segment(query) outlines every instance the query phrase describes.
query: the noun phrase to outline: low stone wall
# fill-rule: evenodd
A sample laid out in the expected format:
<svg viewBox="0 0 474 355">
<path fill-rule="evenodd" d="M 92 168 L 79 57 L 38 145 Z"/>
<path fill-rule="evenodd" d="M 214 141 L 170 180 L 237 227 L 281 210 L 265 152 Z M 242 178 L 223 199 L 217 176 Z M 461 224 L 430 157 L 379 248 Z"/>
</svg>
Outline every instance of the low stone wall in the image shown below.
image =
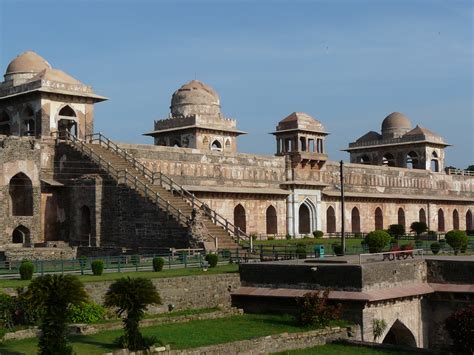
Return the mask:
<svg viewBox="0 0 474 355">
<path fill-rule="evenodd" d="M 57 260 L 64 259 L 64 260 L 76 258 L 77 254 L 77 249 L 70 247 L 48 247 L 32 248 L 13 247 L 9 248 L 4 248 L 4 256 L 6 260 L 11 261 L 20 261 L 24 259 L 35 260 Z"/>
</svg>

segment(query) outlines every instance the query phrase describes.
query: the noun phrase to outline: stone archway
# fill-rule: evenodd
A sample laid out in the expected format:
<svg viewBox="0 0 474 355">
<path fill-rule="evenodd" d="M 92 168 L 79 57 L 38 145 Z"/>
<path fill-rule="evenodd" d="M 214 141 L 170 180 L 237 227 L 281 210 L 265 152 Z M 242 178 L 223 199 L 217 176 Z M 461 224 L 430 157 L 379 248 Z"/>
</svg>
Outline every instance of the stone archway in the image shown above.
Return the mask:
<svg viewBox="0 0 474 355">
<path fill-rule="evenodd" d="M 28 246 L 32 243 L 31 242 L 30 230 L 26 227 L 22 225 L 19 225 L 12 233 L 12 243 L 17 244 L 21 244 L 24 246 Z"/>
<path fill-rule="evenodd" d="M 413 334 L 399 319 L 397 319 L 387 333 L 382 343 L 386 344 L 399 345 L 411 347 L 417 347 L 415 336 Z"/>
<path fill-rule="evenodd" d="M 11 216 L 33 216 L 34 205 L 33 200 L 33 190 L 32 183 L 29 177 L 21 172 L 11 178 L 9 185 L 9 191 L 11 207 Z"/>
<path fill-rule="evenodd" d="M 311 220 L 309 207 L 305 204 L 301 204 L 300 208 L 299 209 L 299 234 L 307 234 L 311 233 Z"/>
<path fill-rule="evenodd" d="M 245 233 L 246 231 L 246 213 L 244 207 L 240 204 L 238 204 L 234 209 L 234 224 L 236 228 L 238 228 Z"/>
<path fill-rule="evenodd" d="M 269 235 L 273 234 L 277 234 L 278 229 L 277 226 L 277 215 L 275 207 L 271 205 L 267 208 L 266 213 L 266 234 Z"/>
</svg>

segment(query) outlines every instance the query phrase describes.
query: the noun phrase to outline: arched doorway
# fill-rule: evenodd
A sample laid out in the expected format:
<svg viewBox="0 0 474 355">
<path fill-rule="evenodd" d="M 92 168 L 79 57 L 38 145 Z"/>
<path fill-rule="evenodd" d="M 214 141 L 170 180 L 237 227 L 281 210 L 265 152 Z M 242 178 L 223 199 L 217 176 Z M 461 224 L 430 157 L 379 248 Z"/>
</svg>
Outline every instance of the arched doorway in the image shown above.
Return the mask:
<svg viewBox="0 0 474 355">
<path fill-rule="evenodd" d="M 440 232 L 444 232 L 445 230 L 445 224 L 444 217 L 444 213 L 442 209 L 439 209 L 438 212 L 438 231 Z"/>
<path fill-rule="evenodd" d="M 466 230 L 473 230 L 473 218 L 472 213 L 469 209 L 466 213 Z"/>
<path fill-rule="evenodd" d="M 422 207 L 419 211 L 419 222 L 422 222 L 426 224 L 426 213 L 424 209 Z"/>
<path fill-rule="evenodd" d="M 218 140 L 214 140 L 211 145 L 211 150 L 216 151 L 222 151 L 222 146 L 220 142 Z"/>
<path fill-rule="evenodd" d="M 83 246 L 94 246 L 92 242 L 92 230 L 91 225 L 92 227 L 91 215 L 89 207 L 85 205 L 81 207 L 80 214 L 79 235 L 80 245 Z"/>
<path fill-rule="evenodd" d="M 274 206 L 271 205 L 267 208 L 266 213 L 266 234 L 268 235 L 273 234 L 277 234 L 277 215 L 276 210 Z"/>
<path fill-rule="evenodd" d="M 59 111 L 58 116 L 58 130 L 60 138 L 64 138 L 69 134 L 77 135 L 77 117 L 75 112 L 70 106 L 66 105 Z"/>
<path fill-rule="evenodd" d="M 19 173 L 11 178 L 9 185 L 9 192 L 11 204 L 11 212 L 13 216 L 33 216 L 33 192 L 32 183 L 30 179 L 23 173 Z"/>
<path fill-rule="evenodd" d="M 306 204 L 302 203 L 299 209 L 299 234 L 309 234 L 312 232 L 311 229 L 311 216 L 309 208 Z"/>
<path fill-rule="evenodd" d="M 459 230 L 459 214 L 457 210 L 455 208 L 453 211 L 453 229 L 455 230 Z"/>
<path fill-rule="evenodd" d="M 410 347 L 417 347 L 416 340 L 413 334 L 402 322 L 397 319 L 392 326 L 386 335 L 382 343 L 386 344 L 399 345 Z"/>
<path fill-rule="evenodd" d="M 15 229 L 12 234 L 12 243 L 17 244 L 21 244 L 24 246 L 29 246 L 31 242 L 30 237 L 30 230 L 26 227 L 22 225 L 21 225 L 16 228 Z"/>
<path fill-rule="evenodd" d="M 9 116 L 6 112 L 2 112 L 1 114 L 0 112 L 0 135 L 10 135 L 10 120 Z"/>
<path fill-rule="evenodd" d="M 240 229 L 240 231 L 246 232 L 246 213 L 244 207 L 240 204 L 238 204 L 234 209 L 234 223 L 235 227 Z"/>
<path fill-rule="evenodd" d="M 336 220 L 335 211 L 333 207 L 331 206 L 327 209 L 326 213 L 327 231 L 327 233 L 335 233 L 336 231 Z"/>
<path fill-rule="evenodd" d="M 418 156 L 415 152 L 412 151 L 408 153 L 406 159 L 406 167 L 409 169 L 419 169 Z"/>
<path fill-rule="evenodd" d="M 357 207 L 354 207 L 351 212 L 351 221 L 352 233 L 359 233 L 361 232 L 360 223 L 360 215 L 359 211 Z"/>
<path fill-rule="evenodd" d="M 382 208 L 377 207 L 375 211 L 375 230 L 383 230 L 383 213 L 381 209 Z"/>
<path fill-rule="evenodd" d="M 382 165 L 387 166 L 394 167 L 395 165 L 395 161 L 394 156 L 390 153 L 386 153 L 382 158 Z"/>
<path fill-rule="evenodd" d="M 404 227 L 406 226 L 405 217 L 405 213 L 403 209 L 401 208 L 399 208 L 398 211 L 398 224 L 403 226 Z"/>
<path fill-rule="evenodd" d="M 432 158 L 431 161 L 430 165 L 431 171 L 435 172 L 439 172 L 439 165 L 438 156 L 436 152 L 433 152 L 431 158 Z"/>
</svg>

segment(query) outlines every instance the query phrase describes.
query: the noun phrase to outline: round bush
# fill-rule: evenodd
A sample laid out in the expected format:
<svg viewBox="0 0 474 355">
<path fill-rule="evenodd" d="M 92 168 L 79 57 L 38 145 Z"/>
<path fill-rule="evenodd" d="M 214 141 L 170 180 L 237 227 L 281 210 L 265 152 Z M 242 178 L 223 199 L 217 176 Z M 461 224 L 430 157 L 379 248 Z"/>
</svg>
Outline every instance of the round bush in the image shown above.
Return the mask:
<svg viewBox="0 0 474 355">
<path fill-rule="evenodd" d="M 378 230 L 370 232 L 366 235 L 365 240 L 369 248 L 369 253 L 374 253 L 381 252 L 384 248 L 390 241 L 391 237 L 388 233 L 382 230 Z"/>
<path fill-rule="evenodd" d="M 218 256 L 215 254 L 207 254 L 205 258 L 205 260 L 209 263 L 209 267 L 213 268 L 217 266 L 218 260 Z"/>
<path fill-rule="evenodd" d="M 435 242 L 430 245 L 431 250 L 434 255 L 438 254 L 441 248 L 441 247 L 440 243 L 436 242 Z"/>
<path fill-rule="evenodd" d="M 466 233 L 465 232 L 465 231 L 456 230 L 452 230 L 448 232 L 447 232 L 445 237 L 446 241 L 453 249 L 455 254 L 457 255 L 459 251 L 463 249 L 466 250 L 468 242 L 468 238 Z"/>
<path fill-rule="evenodd" d="M 103 319 L 106 313 L 105 309 L 100 305 L 93 302 L 84 302 L 78 305 L 71 305 L 69 308 L 69 318 L 72 323 L 84 323 L 88 324 L 95 323 Z"/>
<path fill-rule="evenodd" d="M 336 256 L 340 256 L 344 255 L 342 245 L 337 243 L 333 244 L 332 243 L 332 247 L 333 251 Z"/>
<path fill-rule="evenodd" d="M 388 232 L 391 236 L 395 238 L 399 238 L 405 235 L 405 226 L 400 224 L 393 224 L 389 226 Z"/>
<path fill-rule="evenodd" d="M 312 232 L 314 233 L 313 234 L 314 238 L 323 238 L 324 234 L 323 231 L 317 230 L 316 230 Z"/>
<path fill-rule="evenodd" d="M 104 262 L 101 260 L 95 260 L 91 263 L 91 267 L 93 275 L 98 276 L 102 275 L 104 267 Z"/>
<path fill-rule="evenodd" d="M 32 262 L 28 260 L 23 260 L 20 265 L 19 269 L 20 277 L 23 280 L 31 280 L 34 272 L 34 266 Z"/>
<path fill-rule="evenodd" d="M 164 259 L 161 257 L 155 257 L 152 259 L 153 271 L 157 272 L 162 271 L 165 262 Z"/>
</svg>

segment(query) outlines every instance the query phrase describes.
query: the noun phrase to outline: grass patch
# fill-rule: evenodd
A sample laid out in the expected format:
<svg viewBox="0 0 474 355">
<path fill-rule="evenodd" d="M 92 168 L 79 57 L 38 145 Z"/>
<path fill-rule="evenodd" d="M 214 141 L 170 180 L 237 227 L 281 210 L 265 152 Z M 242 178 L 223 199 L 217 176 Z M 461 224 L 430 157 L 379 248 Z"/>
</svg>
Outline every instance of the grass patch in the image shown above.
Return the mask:
<svg viewBox="0 0 474 355">
<path fill-rule="evenodd" d="M 396 355 L 409 354 L 413 354 L 413 352 L 408 352 L 392 350 L 385 350 L 372 348 L 368 347 L 358 346 L 345 345 L 341 344 L 326 344 L 328 345 L 319 346 L 305 349 L 289 351 L 285 352 L 275 353 L 273 354 L 286 355 L 311 355 L 315 354 L 322 355 L 350 355 L 354 354 L 363 355 L 388 355 L 392 354 Z"/>
<path fill-rule="evenodd" d="M 185 268 L 164 270 L 160 272 L 146 271 L 104 273 L 104 274 L 100 276 L 88 275 L 78 276 L 82 282 L 94 282 L 111 281 L 128 276 L 133 277 L 156 278 L 164 278 L 186 276 L 192 276 L 207 275 L 227 273 L 234 273 L 238 272 L 238 264 L 228 264 L 226 265 L 220 265 L 214 268 L 210 268 L 205 272 L 198 268 Z M 29 280 L 11 279 L 0 279 L 0 288 L 14 288 L 27 286 L 30 282 Z"/>
<path fill-rule="evenodd" d="M 312 329 L 300 327 L 292 316 L 286 315 L 255 315 L 247 314 L 217 319 L 199 320 L 182 323 L 172 323 L 142 328 L 143 336 L 155 336 L 161 343 L 171 345 L 171 349 L 184 349 L 223 343 L 287 332 L 299 332 Z M 122 334 L 122 330 L 110 330 L 87 336 L 74 336 L 70 338 L 74 351 L 79 355 L 96 355 L 111 351 L 115 348 L 114 340 Z M 37 352 L 37 339 L 27 339 L 18 341 L 6 341 L 0 348 L 0 354 L 33 354 Z"/>
</svg>

